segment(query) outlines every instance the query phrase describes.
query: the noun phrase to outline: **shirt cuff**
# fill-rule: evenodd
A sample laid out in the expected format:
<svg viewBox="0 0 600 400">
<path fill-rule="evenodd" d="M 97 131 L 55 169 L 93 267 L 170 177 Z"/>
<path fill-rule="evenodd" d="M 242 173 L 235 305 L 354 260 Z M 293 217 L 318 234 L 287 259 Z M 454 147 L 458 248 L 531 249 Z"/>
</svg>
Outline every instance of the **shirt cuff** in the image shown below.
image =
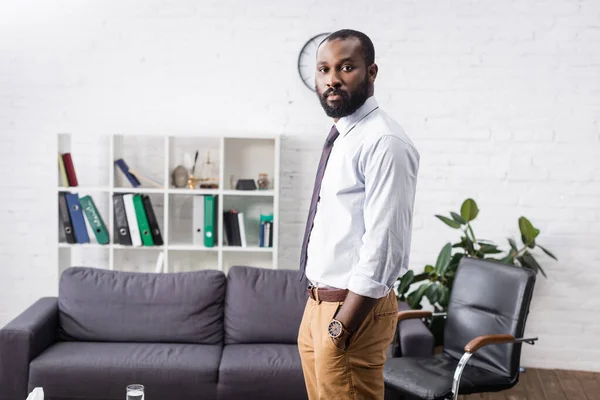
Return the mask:
<svg viewBox="0 0 600 400">
<path fill-rule="evenodd" d="M 348 285 L 348 290 L 362 296 L 378 299 L 387 296 L 390 290 L 390 288 L 385 285 L 373 280 L 366 276 L 353 273 L 350 278 Z"/>
</svg>

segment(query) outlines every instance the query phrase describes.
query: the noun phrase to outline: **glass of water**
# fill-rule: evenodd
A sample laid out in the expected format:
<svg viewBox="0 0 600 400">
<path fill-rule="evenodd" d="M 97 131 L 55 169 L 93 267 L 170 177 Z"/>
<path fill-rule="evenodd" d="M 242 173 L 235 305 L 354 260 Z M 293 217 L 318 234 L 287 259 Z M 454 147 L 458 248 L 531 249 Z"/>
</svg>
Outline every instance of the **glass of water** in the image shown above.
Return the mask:
<svg viewBox="0 0 600 400">
<path fill-rule="evenodd" d="M 127 386 L 126 390 L 127 396 L 126 395 L 126 400 L 144 400 L 144 386 L 140 384 L 132 384 Z"/>
</svg>

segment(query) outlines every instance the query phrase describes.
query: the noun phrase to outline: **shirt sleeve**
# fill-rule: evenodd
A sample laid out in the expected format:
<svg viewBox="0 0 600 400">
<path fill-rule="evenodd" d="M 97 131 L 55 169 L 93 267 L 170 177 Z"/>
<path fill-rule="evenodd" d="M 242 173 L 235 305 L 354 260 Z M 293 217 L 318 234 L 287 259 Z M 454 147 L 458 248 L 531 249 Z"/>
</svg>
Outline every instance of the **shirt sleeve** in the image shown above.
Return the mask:
<svg viewBox="0 0 600 400">
<path fill-rule="evenodd" d="M 353 268 L 348 286 L 349 290 L 359 295 L 374 298 L 380 298 L 386 296 L 396 280 L 407 267 L 411 241 L 413 208 L 419 165 L 419 156 L 415 149 L 398 137 L 387 135 L 377 140 L 367 151 L 363 163 L 365 194 L 363 209 L 365 231 L 359 253 L 359 261 Z"/>
</svg>

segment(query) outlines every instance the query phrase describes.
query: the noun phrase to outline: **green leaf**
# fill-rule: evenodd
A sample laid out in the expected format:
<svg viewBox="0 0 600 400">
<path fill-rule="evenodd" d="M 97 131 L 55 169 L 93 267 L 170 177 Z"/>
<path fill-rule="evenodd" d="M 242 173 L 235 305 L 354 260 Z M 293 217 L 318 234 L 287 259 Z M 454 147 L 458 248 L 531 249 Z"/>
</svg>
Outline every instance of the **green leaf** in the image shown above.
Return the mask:
<svg viewBox="0 0 600 400">
<path fill-rule="evenodd" d="M 428 299 L 430 304 L 433 305 L 438 301 L 439 297 L 439 295 L 438 290 L 440 286 L 436 284 L 431 284 L 427 290 L 425 294 L 425 295 Z"/>
<path fill-rule="evenodd" d="M 424 272 L 414 276 L 414 278 L 412 282 L 413 284 L 416 283 L 430 279 L 429 278 L 429 274 L 428 274 Z"/>
<path fill-rule="evenodd" d="M 428 289 L 431 284 L 432 283 L 424 283 L 417 288 L 415 292 L 411 293 L 409 297 L 409 306 L 414 309 L 415 308 L 421 304 L 422 298 Z"/>
<path fill-rule="evenodd" d="M 555 260 L 559 261 L 557 259 L 550 251 L 538 244 L 537 246 L 546 254 Z"/>
<path fill-rule="evenodd" d="M 434 267 L 430 265 L 426 265 L 424 271 L 425 273 L 430 274 L 434 271 Z"/>
<path fill-rule="evenodd" d="M 398 293 L 402 295 L 406 293 L 413 282 L 414 278 L 414 271 L 412 270 L 408 270 L 400 279 L 400 284 L 398 288 Z"/>
<path fill-rule="evenodd" d="M 519 228 L 523 239 L 524 236 L 524 244 L 532 248 L 535 238 L 539 235 L 540 231 L 538 229 L 534 228 L 530 221 L 526 218 L 522 216 L 518 219 Z"/>
<path fill-rule="evenodd" d="M 521 239 L 524 245 L 525 245 L 530 248 L 534 248 L 536 244 L 534 240 L 530 242 L 529 242 L 525 236 L 521 235 Z"/>
<path fill-rule="evenodd" d="M 465 200 L 462 205 L 461 208 L 461 215 L 463 219 L 467 222 L 469 222 L 473 220 L 477 217 L 479 210 L 475 201 L 474 200 L 469 198 L 469 199 Z"/>
<path fill-rule="evenodd" d="M 445 286 L 441 286 L 440 289 L 440 297 L 438 301 L 439 305 L 445 308 L 448 306 L 449 302 L 450 292 L 449 288 Z"/>
<path fill-rule="evenodd" d="M 536 271 L 540 271 L 545 278 L 547 278 L 547 276 L 540 265 L 534 257 L 528 252 L 525 252 L 521 257 L 530 268 Z"/>
<path fill-rule="evenodd" d="M 472 256 L 476 255 L 475 254 L 474 244 L 472 240 L 468 237 L 465 237 L 465 247 L 466 253 Z"/>
<path fill-rule="evenodd" d="M 452 247 L 450 243 L 446 243 L 446 244 L 442 249 L 439 254 L 436 262 L 435 269 L 438 275 L 442 275 L 447 268 L 452 256 L 451 254 L 452 250 Z"/>
<path fill-rule="evenodd" d="M 514 254 L 513 252 L 509 252 L 509 254 L 500 260 L 498 261 L 502 261 L 500 262 L 511 265 L 514 265 Z"/>
<path fill-rule="evenodd" d="M 464 219 L 463 217 L 458 214 L 454 212 L 452 212 L 450 213 L 453 219 L 453 220 L 462 225 L 467 223 Z"/>
<path fill-rule="evenodd" d="M 480 246 L 479 251 L 484 254 L 495 254 L 502 253 L 502 251 L 498 249 L 496 245 L 492 245 L 485 244 L 481 245 Z"/>
<path fill-rule="evenodd" d="M 516 251 L 518 250 L 517 247 L 516 243 L 513 238 L 508 238 L 508 241 L 511 248 Z"/>
<path fill-rule="evenodd" d="M 461 226 L 460 224 L 451 219 L 444 216 L 438 215 L 434 215 L 449 226 L 455 229 L 459 229 Z"/>
</svg>

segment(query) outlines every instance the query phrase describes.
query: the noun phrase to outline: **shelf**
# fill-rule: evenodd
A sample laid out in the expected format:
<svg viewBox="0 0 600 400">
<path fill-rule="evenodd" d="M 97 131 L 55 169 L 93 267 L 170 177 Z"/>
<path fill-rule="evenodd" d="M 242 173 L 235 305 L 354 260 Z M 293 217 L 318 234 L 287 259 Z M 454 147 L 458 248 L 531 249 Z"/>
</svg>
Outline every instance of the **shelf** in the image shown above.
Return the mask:
<svg viewBox="0 0 600 400">
<path fill-rule="evenodd" d="M 89 248 L 96 249 L 109 249 L 111 245 L 104 245 L 96 243 L 72 243 L 74 244 L 68 243 L 64 243 L 60 242 L 58 245 L 59 248 L 86 248 L 91 249 Z"/>
<path fill-rule="evenodd" d="M 65 187 L 61 187 L 59 186 L 57 191 L 60 192 L 68 192 L 72 193 L 81 192 L 109 192 L 110 188 L 106 187 L 80 186 Z"/>
<path fill-rule="evenodd" d="M 207 247 L 190 244 L 178 244 L 180 245 L 174 244 L 176 245 L 170 245 L 168 246 L 169 250 L 180 251 L 218 251 L 219 247 L 216 246 L 212 247 Z"/>
<path fill-rule="evenodd" d="M 274 196 L 275 192 L 272 190 L 247 190 L 249 191 L 241 190 L 224 190 L 222 195 L 239 196 L 266 196 L 264 197 Z"/>
<path fill-rule="evenodd" d="M 166 189 L 152 188 L 136 188 L 132 187 L 128 188 L 128 187 L 123 188 L 119 187 L 121 188 L 114 188 L 111 190 L 115 193 L 164 193 Z"/>
<path fill-rule="evenodd" d="M 268 253 L 273 252 L 273 248 L 271 247 L 267 247 L 249 246 L 245 247 L 237 246 L 224 246 L 222 251 L 235 252 L 261 252 Z"/>
<path fill-rule="evenodd" d="M 175 188 L 171 188 L 166 191 L 170 194 L 185 194 L 190 195 L 188 194 L 197 195 L 215 195 L 219 194 L 219 190 L 217 189 L 193 189 Z"/>
<path fill-rule="evenodd" d="M 276 269 L 279 258 L 278 248 L 279 214 L 280 139 L 279 135 L 214 132 L 199 132 L 170 135 L 120 134 L 102 134 L 92 138 L 88 135 L 71 133 L 58 134 L 58 154 L 70 152 L 80 186 L 66 187 L 59 171 L 54 202 L 61 191 L 91 196 L 111 240 L 110 244 L 98 245 L 91 223 L 85 215 L 86 227 L 91 244 L 65 244 L 59 231 L 58 271 L 62 272 L 71 265 L 92 265 L 114 270 L 156 272 L 172 272 L 214 269 L 226 272 L 232 265 L 244 265 Z M 120 245 L 115 237 L 116 218 L 115 213 L 115 194 L 142 194 L 144 200 L 150 200 L 164 243 L 160 246 L 135 246 Z M 243 213 L 247 247 L 227 246 L 223 213 L 233 209 Z M 211 177 L 219 182 L 219 188 L 203 188 L 175 187 L 174 179 L 180 187 L 185 176 L 172 173 L 181 166 L 197 177 Z M 203 205 L 208 196 L 215 196 L 214 225 L 214 247 L 204 247 L 204 219 L 210 210 L 199 210 L 196 206 Z M 273 247 L 259 247 L 260 216 L 273 214 Z M 241 179 L 254 179 L 256 184 L 261 174 L 267 174 L 270 184 L 263 190 L 235 190 L 237 182 Z M 114 162 L 121 157 L 132 171 L 137 171 L 141 186 L 135 188 Z"/>
</svg>

